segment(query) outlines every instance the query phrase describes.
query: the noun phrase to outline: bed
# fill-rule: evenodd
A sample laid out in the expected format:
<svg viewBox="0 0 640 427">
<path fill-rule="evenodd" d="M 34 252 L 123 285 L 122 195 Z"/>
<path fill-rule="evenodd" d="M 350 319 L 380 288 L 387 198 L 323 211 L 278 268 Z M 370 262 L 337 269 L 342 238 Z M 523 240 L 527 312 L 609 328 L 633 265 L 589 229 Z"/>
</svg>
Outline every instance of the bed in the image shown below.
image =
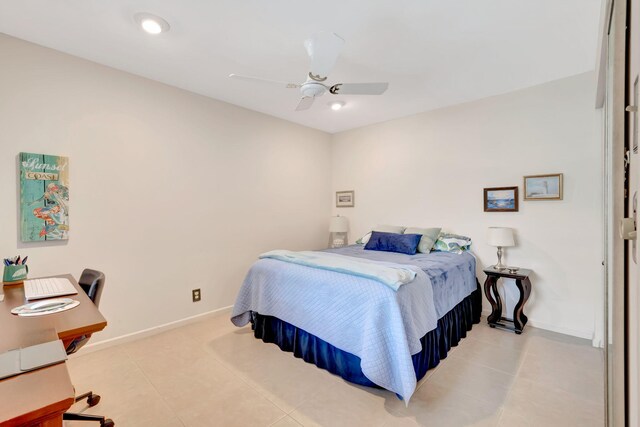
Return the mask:
<svg viewBox="0 0 640 427">
<path fill-rule="evenodd" d="M 389 267 L 409 269 L 415 273 L 414 279 L 395 290 L 371 278 L 265 258 L 257 261 L 250 269 L 239 292 L 230 320 L 237 326 L 252 324 L 255 337 L 277 345 L 284 351 L 357 384 L 388 389 L 407 402 L 415 390 L 416 384 L 429 370 L 437 365 L 480 319 L 481 307 L 480 287 L 475 275 L 476 259 L 469 253 L 435 252 L 411 255 L 365 250 L 360 244 L 324 251 L 331 254 Z"/>
</svg>

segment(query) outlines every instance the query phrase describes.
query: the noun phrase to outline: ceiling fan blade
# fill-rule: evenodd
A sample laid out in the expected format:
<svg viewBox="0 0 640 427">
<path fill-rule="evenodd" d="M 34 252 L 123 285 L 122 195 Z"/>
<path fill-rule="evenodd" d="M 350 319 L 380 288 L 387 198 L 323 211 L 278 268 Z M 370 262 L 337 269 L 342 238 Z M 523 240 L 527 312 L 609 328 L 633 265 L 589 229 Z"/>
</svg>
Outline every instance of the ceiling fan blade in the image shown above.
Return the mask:
<svg viewBox="0 0 640 427">
<path fill-rule="evenodd" d="M 345 42 L 341 37 L 334 33 L 330 32 L 320 32 L 305 40 L 304 45 L 311 60 L 311 73 L 316 80 L 323 81 L 328 75 L 333 68 Z"/>
<path fill-rule="evenodd" d="M 347 83 L 345 84 L 336 84 L 331 87 L 329 91 L 333 94 L 348 95 L 381 95 L 387 90 L 389 83 Z"/>
<path fill-rule="evenodd" d="M 299 88 L 302 86 L 295 83 L 290 83 L 279 81 L 261 78 L 257 77 L 240 75 L 236 74 L 230 74 L 228 77 L 233 79 L 254 82 L 260 82 L 275 85 L 286 88 Z"/>
<path fill-rule="evenodd" d="M 306 97 L 306 96 L 301 98 L 295 110 L 296 111 L 300 111 L 309 109 L 312 105 L 315 99 L 315 97 Z"/>
</svg>

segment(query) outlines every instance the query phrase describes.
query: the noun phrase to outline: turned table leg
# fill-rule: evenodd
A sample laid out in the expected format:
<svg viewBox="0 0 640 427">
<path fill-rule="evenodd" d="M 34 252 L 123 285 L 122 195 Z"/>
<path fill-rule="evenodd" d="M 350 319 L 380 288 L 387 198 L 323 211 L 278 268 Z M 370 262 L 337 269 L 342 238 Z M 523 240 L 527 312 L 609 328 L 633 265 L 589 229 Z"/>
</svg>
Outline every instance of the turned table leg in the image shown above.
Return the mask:
<svg viewBox="0 0 640 427">
<path fill-rule="evenodd" d="M 517 334 L 521 333 L 528 320 L 527 316 L 523 313 L 523 307 L 527 301 L 530 295 L 531 291 L 531 284 L 528 277 L 521 280 L 516 280 L 516 286 L 518 287 L 520 295 L 518 302 L 514 308 L 513 319 Z"/>
<path fill-rule="evenodd" d="M 490 325 L 496 323 L 500 321 L 502 316 L 502 303 L 499 294 L 497 290 L 497 283 L 498 277 L 494 276 L 487 276 L 486 280 L 484 284 L 484 289 L 485 295 L 490 303 L 492 307 L 492 313 L 488 316 L 487 320 Z"/>
</svg>

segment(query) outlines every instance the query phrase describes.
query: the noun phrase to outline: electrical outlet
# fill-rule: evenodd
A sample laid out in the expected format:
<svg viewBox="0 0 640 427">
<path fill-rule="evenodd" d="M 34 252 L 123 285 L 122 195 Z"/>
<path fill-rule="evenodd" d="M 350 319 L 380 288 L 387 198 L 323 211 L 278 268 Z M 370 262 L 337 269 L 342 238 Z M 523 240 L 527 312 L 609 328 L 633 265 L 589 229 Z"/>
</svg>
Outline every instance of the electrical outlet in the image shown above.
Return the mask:
<svg viewBox="0 0 640 427">
<path fill-rule="evenodd" d="M 193 289 L 192 292 L 192 300 L 193 302 L 197 302 L 201 300 L 201 291 L 198 287 L 198 289 Z"/>
</svg>

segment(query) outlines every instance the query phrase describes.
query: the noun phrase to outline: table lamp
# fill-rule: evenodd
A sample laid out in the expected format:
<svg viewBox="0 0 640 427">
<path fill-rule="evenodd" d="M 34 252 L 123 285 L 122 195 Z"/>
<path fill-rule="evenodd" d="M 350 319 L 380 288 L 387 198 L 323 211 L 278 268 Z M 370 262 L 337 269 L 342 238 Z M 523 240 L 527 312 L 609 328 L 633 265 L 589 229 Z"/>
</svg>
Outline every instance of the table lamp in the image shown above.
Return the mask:
<svg viewBox="0 0 640 427">
<path fill-rule="evenodd" d="M 348 221 L 346 217 L 337 216 L 331 218 L 329 230 L 330 232 L 330 236 L 329 243 L 331 248 L 335 248 L 345 246 L 347 243 Z"/>
<path fill-rule="evenodd" d="M 488 227 L 488 244 L 492 246 L 496 246 L 497 248 L 498 263 L 493 267 L 498 270 L 503 270 L 507 268 L 507 266 L 503 264 L 502 260 L 503 256 L 503 247 L 515 246 L 513 231 L 511 228 L 501 227 Z"/>
</svg>

